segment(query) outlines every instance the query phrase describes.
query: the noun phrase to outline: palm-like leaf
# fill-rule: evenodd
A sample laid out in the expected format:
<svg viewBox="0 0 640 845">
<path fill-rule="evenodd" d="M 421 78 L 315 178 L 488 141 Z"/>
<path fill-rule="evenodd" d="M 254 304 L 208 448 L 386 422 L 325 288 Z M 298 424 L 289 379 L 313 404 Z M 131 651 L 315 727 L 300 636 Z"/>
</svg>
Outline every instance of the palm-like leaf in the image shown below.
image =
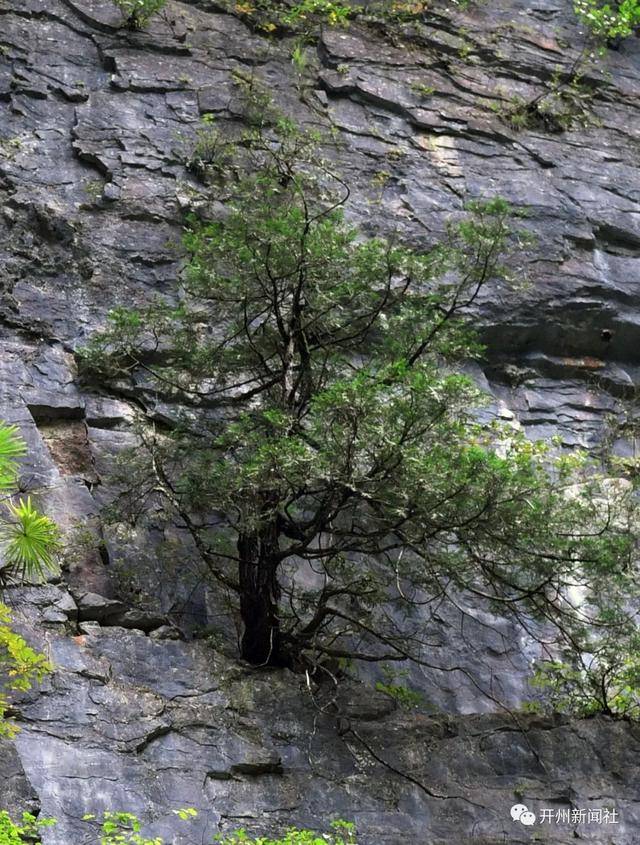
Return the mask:
<svg viewBox="0 0 640 845">
<path fill-rule="evenodd" d="M 24 455 L 26 449 L 25 444 L 20 435 L 16 426 L 9 425 L 0 421 L 0 490 L 5 490 L 11 488 L 15 483 L 17 475 L 17 459 Z"/>
<path fill-rule="evenodd" d="M 7 506 L 13 519 L 0 529 L 0 535 L 6 542 L 4 553 L 4 569 L 13 577 L 32 580 L 44 578 L 45 572 L 55 570 L 54 555 L 59 547 L 59 532 L 55 523 L 48 517 L 38 512 L 29 497 L 25 500 L 21 499 L 16 505 L 11 504 Z"/>
</svg>

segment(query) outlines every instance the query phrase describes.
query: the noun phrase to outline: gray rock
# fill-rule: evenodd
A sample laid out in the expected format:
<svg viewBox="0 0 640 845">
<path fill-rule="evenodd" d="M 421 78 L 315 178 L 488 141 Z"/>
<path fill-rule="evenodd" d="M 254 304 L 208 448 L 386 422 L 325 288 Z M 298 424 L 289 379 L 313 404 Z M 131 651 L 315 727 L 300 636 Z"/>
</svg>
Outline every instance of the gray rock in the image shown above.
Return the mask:
<svg viewBox="0 0 640 845">
<path fill-rule="evenodd" d="M 166 625 L 162 625 L 150 632 L 149 636 L 154 639 L 165 640 L 177 640 L 182 639 L 182 635 L 179 629 Z"/>
<path fill-rule="evenodd" d="M 78 623 L 78 629 L 81 634 L 93 635 L 97 634 L 101 626 L 99 622 L 95 621 L 86 621 Z"/>
<path fill-rule="evenodd" d="M 362 684 L 344 690 L 342 721 L 314 709 L 301 679 L 285 672 L 250 672 L 211 647 L 213 641 L 234 647 L 236 631 L 217 590 L 206 588 L 187 537 L 155 512 L 135 528 L 99 525 L 99 512 L 119 494 L 110 477 L 116 457 L 135 444 L 135 413 L 166 423 L 175 409 L 142 383 L 97 393 L 78 379 L 73 353 L 98 329 L 114 304 L 137 306 L 173 292 L 182 262 L 179 244 L 185 212 L 209 202 L 186 165 L 203 113 L 214 113 L 220 130 L 236 129 L 241 116 L 233 72 L 251 70 L 267 84 L 280 108 L 301 122 L 335 128 L 340 144 L 330 154 L 353 191 L 347 215 L 368 234 L 387 233 L 420 247 L 430 247 L 471 198 L 500 194 L 531 212 L 525 224 L 538 236 L 516 272 L 528 285 L 488 290 L 473 314 L 488 351 L 472 375 L 493 398 L 485 414 L 519 425 L 532 437 L 561 436 L 567 445 L 597 445 L 607 418 L 640 379 L 640 316 L 637 267 L 640 254 L 640 179 L 637 167 L 640 89 L 639 41 L 632 38 L 584 73 L 594 122 L 557 134 L 538 126 L 516 133 L 497 113 L 513 96 L 536 97 L 557 66 L 568 72 L 583 42 L 570 4 L 516 0 L 461 8 L 443 3 L 391 42 L 372 27 L 326 28 L 302 85 L 291 65 L 291 41 L 269 38 L 207 0 L 169 5 L 141 34 L 120 30 L 121 14 L 109 0 L 6 0 L 3 9 L 2 99 L 7 106 L 1 153 L 0 417 L 19 423 L 30 448 L 22 479 L 66 532 L 94 538 L 64 569 L 64 582 L 11 592 L 17 625 L 57 666 L 53 677 L 15 703 L 21 730 L 15 746 L 0 745 L 0 803 L 15 812 L 32 807 L 60 820 L 43 838 L 44 845 L 76 845 L 95 833 L 81 815 L 108 809 L 129 809 L 145 819 L 145 833 L 181 845 L 241 826 L 256 834 L 275 833 L 291 823 L 320 828 L 333 816 L 357 820 L 362 845 L 529 842 L 539 830 L 548 842 L 636 843 L 640 837 L 637 729 L 605 718 L 567 721 L 518 715 L 536 649 L 516 627 L 476 606 L 444 611 L 428 624 L 434 669 L 412 668 L 405 682 L 424 695 L 425 707 L 406 713 L 374 688 L 378 674 L 362 671 Z M 538 811 L 616 805 L 620 825 L 561 825 L 530 831 L 511 821 L 508 810 L 517 799 Z M 182 805 L 199 809 L 198 819 L 185 828 L 172 812 Z M 216 633 L 209 642 L 180 640 L 183 630 Z"/>
<path fill-rule="evenodd" d="M 78 607 L 78 617 L 79 621 L 84 622 L 89 621 L 102 622 L 117 615 L 125 612 L 122 602 L 93 593 L 80 593 L 75 596 Z"/>
<path fill-rule="evenodd" d="M 2 790 L 0 794 L 0 809 L 9 812 L 15 819 L 23 812 L 37 813 L 40 808 L 37 793 L 26 777 L 18 754 L 14 744 L 7 740 L 0 740 L 0 770 L 2 774 Z"/>
</svg>

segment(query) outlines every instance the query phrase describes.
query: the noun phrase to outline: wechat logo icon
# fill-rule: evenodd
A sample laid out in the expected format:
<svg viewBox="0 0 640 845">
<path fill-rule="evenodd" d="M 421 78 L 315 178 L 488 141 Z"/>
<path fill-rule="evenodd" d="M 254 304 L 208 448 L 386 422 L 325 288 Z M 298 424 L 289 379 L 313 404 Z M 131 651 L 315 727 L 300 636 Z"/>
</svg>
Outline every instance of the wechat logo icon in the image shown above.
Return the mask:
<svg viewBox="0 0 640 845">
<path fill-rule="evenodd" d="M 533 812 L 529 811 L 525 804 L 516 804 L 511 807 L 510 813 L 513 820 L 518 821 L 524 825 L 529 826 L 535 824 L 536 818 L 535 814 Z"/>
</svg>

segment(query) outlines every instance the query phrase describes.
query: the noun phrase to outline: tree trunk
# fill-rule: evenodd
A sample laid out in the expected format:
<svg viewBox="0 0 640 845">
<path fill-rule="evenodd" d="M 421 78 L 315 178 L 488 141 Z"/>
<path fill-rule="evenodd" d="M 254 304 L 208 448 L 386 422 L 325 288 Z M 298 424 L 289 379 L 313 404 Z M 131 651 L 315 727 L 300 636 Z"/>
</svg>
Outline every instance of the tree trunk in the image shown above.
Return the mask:
<svg viewBox="0 0 640 845">
<path fill-rule="evenodd" d="M 278 558 L 278 534 L 275 522 L 257 531 L 240 535 L 237 544 L 240 561 L 239 565 L 240 609 L 244 630 L 241 642 L 241 657 L 254 665 L 283 666 L 289 663 L 283 650 L 278 607 L 280 595 L 280 589 L 277 578 Z"/>
</svg>

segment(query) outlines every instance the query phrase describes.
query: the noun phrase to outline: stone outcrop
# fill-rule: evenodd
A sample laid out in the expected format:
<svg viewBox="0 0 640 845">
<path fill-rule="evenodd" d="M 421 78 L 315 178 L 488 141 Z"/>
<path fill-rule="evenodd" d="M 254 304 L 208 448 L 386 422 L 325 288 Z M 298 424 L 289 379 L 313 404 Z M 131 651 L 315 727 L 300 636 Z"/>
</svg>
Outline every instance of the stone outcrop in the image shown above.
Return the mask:
<svg viewBox="0 0 640 845">
<path fill-rule="evenodd" d="M 368 232 L 395 233 L 417 245 L 431 245 L 469 199 L 499 194 L 530 211 L 526 223 L 537 240 L 522 258 L 516 286 L 488 291 L 475 316 L 489 351 L 476 377 L 493 396 L 492 413 L 519 421 L 534 438 L 560 434 L 567 443 L 593 447 L 622 397 L 633 395 L 640 370 L 640 44 L 634 38 L 583 69 L 569 129 L 538 116 L 531 127 L 516 131 L 506 117 L 518 98 L 532 99 L 570 76 L 584 41 L 568 1 L 485 3 L 465 9 L 437 0 L 422 27 L 389 37 L 375 27 L 325 28 L 302 71 L 291 63 L 292 39 L 270 38 L 214 2 L 170 3 L 143 33 L 119 29 L 119 13 L 108 0 L 6 0 L 1 4 L 0 277 L 0 417 L 19 423 L 30 447 L 22 483 L 43 493 L 43 502 L 72 540 L 61 580 L 11 596 L 19 625 L 50 654 L 57 668 L 43 688 L 17 703 L 20 736 L 0 752 L 0 807 L 38 808 L 60 820 L 42 839 L 48 845 L 80 845 L 90 832 L 83 813 L 127 808 L 149 821 L 148 831 L 174 842 L 205 841 L 220 830 L 276 831 L 288 823 L 319 827 L 335 816 L 357 820 L 363 845 L 418 843 L 494 843 L 586 841 L 630 845 L 640 839 L 638 728 L 604 719 L 573 721 L 505 713 L 525 700 L 532 647 L 509 626 L 476 607 L 440 619 L 434 630 L 440 671 L 412 673 L 411 684 L 422 689 L 430 708 L 403 714 L 382 694 L 344 690 L 346 722 L 317 712 L 296 675 L 248 671 L 232 660 L 234 632 L 215 593 L 205 588 L 180 531 L 152 517 L 133 534 L 100 524 L 100 511 L 117 493 L 109 479 L 115 456 L 134 441 L 132 422 L 138 411 L 162 423 L 168 408 L 141 383 L 134 389 L 96 390 L 78 380 L 74 354 L 114 305 L 142 303 L 172 292 L 182 264 L 178 243 L 184 215 L 204 201 L 202 184 L 186 166 L 205 112 L 225 131 L 243 118 L 235 77 L 252 73 L 266 84 L 279 108 L 296 119 L 334 129 L 335 145 L 328 150 L 353 191 L 348 214 Z M 511 820 L 508 808 L 519 800 L 533 809 L 617 808 L 620 824 L 561 823 L 529 829 Z M 198 807 L 199 817 L 187 829 L 171 812 L 182 805 Z M 479 664 L 488 667 L 476 685 L 466 674 Z"/>
<path fill-rule="evenodd" d="M 21 731 L 14 746 L 2 750 L 3 790 L 0 805 L 20 806 L 38 801 L 44 814 L 60 819 L 43 841 L 57 845 L 85 842 L 93 829 L 81 816 L 107 809 L 128 809 L 148 821 L 145 830 L 177 845 L 211 840 L 216 832 L 244 827 L 256 834 L 281 831 L 290 824 L 313 828 L 339 817 L 355 820 L 364 845 L 398 845 L 406 840 L 437 845 L 535 841 L 527 828 L 512 821 L 509 812 L 513 803 L 525 803 L 541 817 L 541 809 L 553 810 L 553 824 L 537 825 L 535 831 L 548 843 L 590 842 L 634 843 L 639 828 L 640 730 L 627 724 L 602 718 L 579 721 L 501 712 L 482 715 L 401 713 L 385 694 L 350 685 L 341 691 L 340 719 L 315 707 L 305 690 L 305 680 L 286 672 L 249 670 L 215 651 L 209 643 L 156 640 L 140 631 L 95 625 L 83 635 L 64 635 L 62 626 L 43 627 L 42 620 L 29 635 L 51 655 L 57 670 L 39 691 L 19 702 Z M 556 813 L 572 809 L 617 809 L 617 824 L 555 823 Z M 20 605 L 33 626 L 42 597 L 38 590 L 23 595 Z M 178 824 L 173 809 L 194 806 L 200 814 L 189 824 Z M 326 694 L 319 690 L 317 704 L 326 704 Z"/>
</svg>

